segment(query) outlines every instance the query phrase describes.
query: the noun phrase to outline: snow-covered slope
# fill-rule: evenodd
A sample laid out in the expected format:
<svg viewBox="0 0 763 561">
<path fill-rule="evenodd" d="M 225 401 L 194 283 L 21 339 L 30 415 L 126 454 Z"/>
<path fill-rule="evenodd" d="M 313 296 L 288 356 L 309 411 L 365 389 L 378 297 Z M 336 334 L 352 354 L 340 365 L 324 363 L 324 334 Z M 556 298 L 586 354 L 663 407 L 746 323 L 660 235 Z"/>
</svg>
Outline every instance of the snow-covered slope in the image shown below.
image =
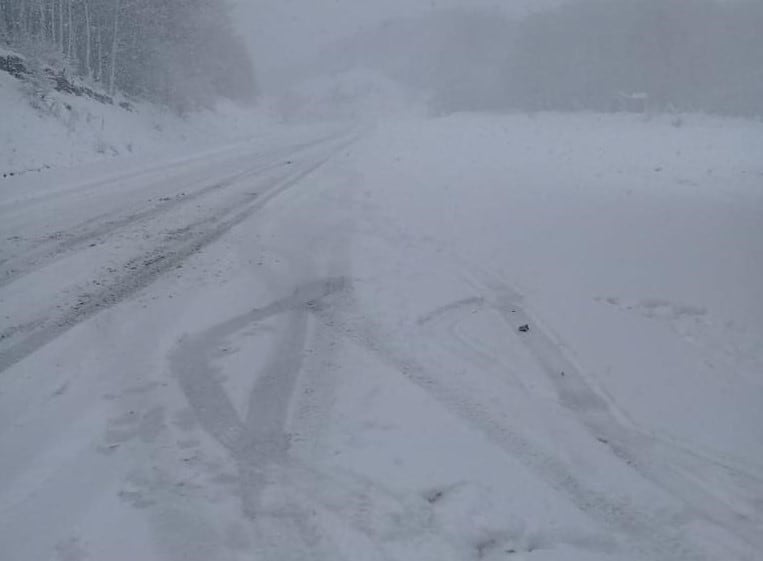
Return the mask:
<svg viewBox="0 0 763 561">
<path fill-rule="evenodd" d="M 118 105 L 107 105 L 86 97 L 80 97 L 51 91 L 46 94 L 44 99 L 30 93 L 30 85 L 0 70 L 0 180 L 8 176 L 36 172 L 42 169 L 74 165 L 117 156 L 142 155 L 154 155 L 164 152 L 194 151 L 223 142 L 239 140 L 268 127 L 269 119 L 260 112 L 241 108 L 229 103 L 221 103 L 216 111 L 202 111 L 183 118 L 148 103 L 130 103 L 130 111 Z"/>
<path fill-rule="evenodd" d="M 110 175 L 94 166 L 54 188 L 51 172 L 11 179 L 0 195 L 0 544 L 7 559 L 204 560 L 660 560 L 758 560 L 763 546 L 763 131 L 761 124 L 690 117 L 679 127 L 656 118 L 542 115 L 532 116 L 458 115 L 436 120 L 392 121 L 361 133 L 327 128 L 291 129 L 168 165 Z"/>
</svg>

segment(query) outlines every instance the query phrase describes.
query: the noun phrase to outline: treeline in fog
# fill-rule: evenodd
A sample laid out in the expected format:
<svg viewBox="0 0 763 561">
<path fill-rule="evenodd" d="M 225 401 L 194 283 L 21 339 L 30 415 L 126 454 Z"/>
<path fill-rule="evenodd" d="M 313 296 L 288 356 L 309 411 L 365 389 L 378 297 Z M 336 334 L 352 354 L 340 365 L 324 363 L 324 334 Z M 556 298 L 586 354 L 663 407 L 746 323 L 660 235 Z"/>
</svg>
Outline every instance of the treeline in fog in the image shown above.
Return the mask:
<svg viewBox="0 0 763 561">
<path fill-rule="evenodd" d="M 702 0 L 582 0 L 568 3 L 555 10 L 530 16 L 517 28 L 506 72 L 507 80 L 506 100 L 512 105 L 526 109 L 587 110 L 607 111 L 621 109 L 667 111 L 704 111 L 744 115 L 763 115 L 763 3 L 759 0 L 726 1 Z"/>
<path fill-rule="evenodd" d="M 429 91 L 431 109 L 437 113 L 477 110 L 504 111 L 576 110 L 656 112 L 669 111 L 701 111 L 732 115 L 763 116 L 763 0 L 569 0 L 560 5 L 515 20 L 496 10 L 459 9 L 419 18 L 398 19 L 352 37 L 327 51 L 309 67 L 335 73 L 365 65 L 417 90 Z"/>
<path fill-rule="evenodd" d="M 245 47 L 233 32 L 226 0 L 0 0 L 0 42 L 31 59 L 64 68 L 112 94 L 118 92 L 166 104 L 180 112 L 209 105 L 220 96 L 245 102 L 255 94 L 254 72 Z"/>
</svg>

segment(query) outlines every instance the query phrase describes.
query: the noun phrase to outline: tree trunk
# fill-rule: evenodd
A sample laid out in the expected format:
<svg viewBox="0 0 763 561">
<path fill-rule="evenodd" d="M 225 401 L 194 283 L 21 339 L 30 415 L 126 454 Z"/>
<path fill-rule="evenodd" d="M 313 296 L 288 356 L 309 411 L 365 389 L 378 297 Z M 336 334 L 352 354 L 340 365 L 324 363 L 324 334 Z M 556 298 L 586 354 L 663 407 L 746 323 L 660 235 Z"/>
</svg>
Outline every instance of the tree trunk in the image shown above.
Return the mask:
<svg viewBox="0 0 763 561">
<path fill-rule="evenodd" d="M 101 26 L 97 26 L 97 31 L 96 37 L 97 45 L 98 71 L 98 81 L 103 83 L 103 44 L 102 31 Z"/>
<path fill-rule="evenodd" d="M 84 0 L 85 32 L 85 40 L 86 44 L 85 49 L 85 71 L 88 79 L 93 78 L 93 72 L 91 56 L 91 49 L 92 37 L 90 16 L 88 0 Z"/>
<path fill-rule="evenodd" d="M 0 36 L 3 36 L 9 34 L 7 23 L 7 11 L 8 7 L 4 4 L 0 4 Z"/>
<path fill-rule="evenodd" d="M 60 42 L 58 32 L 59 32 L 57 8 L 58 0 L 52 0 L 51 3 L 51 15 L 50 13 L 52 32 L 52 39 L 56 46 L 60 46 Z"/>
<path fill-rule="evenodd" d="M 38 30 L 40 39 L 45 37 L 45 11 L 43 1 L 39 0 L 38 4 L 39 18 L 39 28 Z"/>
<path fill-rule="evenodd" d="M 115 92 L 115 87 L 116 69 L 118 49 L 119 16 L 121 0 L 115 0 L 115 7 L 113 23 L 113 35 L 112 40 L 111 61 L 109 85 L 108 84 L 109 93 L 113 96 Z"/>
<path fill-rule="evenodd" d="M 29 0 L 21 0 L 21 7 L 20 24 L 20 28 L 26 36 L 31 35 L 31 28 L 29 20 L 29 9 L 28 4 Z"/>
<path fill-rule="evenodd" d="M 59 34 L 58 32 L 59 40 L 59 48 L 62 53 L 65 53 L 65 47 L 64 26 L 64 9 L 63 0 L 58 0 L 58 26 Z"/>
<path fill-rule="evenodd" d="M 67 57 L 71 60 L 72 58 L 75 33 L 73 22 L 72 9 L 72 0 L 68 0 L 67 4 L 68 14 L 68 36 L 67 53 Z"/>
<path fill-rule="evenodd" d="M 6 17 L 6 11 L 7 7 L 0 3 L 0 37 L 8 34 L 7 24 Z"/>
<path fill-rule="evenodd" d="M 56 39 L 55 10 L 55 0 L 51 0 L 50 3 L 48 13 L 48 23 L 49 39 L 51 43 L 55 43 Z"/>
</svg>

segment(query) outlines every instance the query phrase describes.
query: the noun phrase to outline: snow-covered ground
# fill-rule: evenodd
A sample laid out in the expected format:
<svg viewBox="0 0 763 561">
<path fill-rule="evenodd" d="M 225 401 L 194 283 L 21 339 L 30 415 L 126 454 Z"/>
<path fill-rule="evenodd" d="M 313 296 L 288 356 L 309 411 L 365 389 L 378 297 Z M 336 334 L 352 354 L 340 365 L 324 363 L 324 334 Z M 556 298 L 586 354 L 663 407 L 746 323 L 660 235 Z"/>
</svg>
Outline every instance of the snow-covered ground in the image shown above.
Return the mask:
<svg viewBox="0 0 763 561">
<path fill-rule="evenodd" d="M 450 560 L 758 560 L 763 546 L 763 125 L 689 116 L 680 127 L 665 118 L 540 114 L 532 117 L 463 115 L 437 119 L 392 120 L 369 129 L 328 126 L 274 129 L 256 139 L 165 162 L 129 160 L 11 178 L 0 189 L 0 558 L 11 560 Z"/>
<path fill-rule="evenodd" d="M 10 74 L 0 71 L 0 106 L 2 113 L 0 120 L 0 187 L 6 177 L 36 173 L 43 169 L 69 167 L 116 157 L 156 157 L 157 153 L 168 156 L 198 151 L 227 142 L 239 141 L 252 136 L 252 131 L 261 132 L 272 128 L 272 120 L 265 112 L 242 108 L 230 103 L 221 102 L 215 111 L 201 111 L 190 116 L 181 117 L 149 103 L 132 102 L 130 111 L 116 105 L 107 105 L 86 97 L 79 97 L 51 91 L 42 99 L 35 95 L 30 95 L 31 85 L 13 78 Z M 0 49 L 0 56 L 14 53 Z"/>
</svg>

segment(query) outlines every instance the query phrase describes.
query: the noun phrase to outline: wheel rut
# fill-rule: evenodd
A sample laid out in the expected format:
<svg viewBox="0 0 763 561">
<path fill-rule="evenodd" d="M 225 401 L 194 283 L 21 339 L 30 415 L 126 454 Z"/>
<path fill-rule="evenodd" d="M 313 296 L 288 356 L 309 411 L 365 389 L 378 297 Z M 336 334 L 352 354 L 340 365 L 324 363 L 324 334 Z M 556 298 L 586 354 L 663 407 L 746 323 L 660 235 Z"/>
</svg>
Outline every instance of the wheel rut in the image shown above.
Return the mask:
<svg viewBox="0 0 763 561">
<path fill-rule="evenodd" d="M 283 173 L 264 184 L 260 183 L 253 185 L 258 190 L 234 194 L 229 201 L 215 212 L 184 226 L 185 234 L 178 239 L 167 240 L 146 250 L 123 265 L 121 273 L 113 274 L 99 282 L 100 289 L 88 293 L 68 302 L 61 302 L 42 317 L 28 318 L 23 322 L 24 330 L 13 324 L 0 333 L 0 373 L 6 370 L 77 325 L 131 297 L 152 284 L 168 272 L 175 269 L 190 257 L 216 241 L 232 228 L 249 218 L 276 197 L 301 182 L 332 158 L 336 152 L 352 143 L 356 139 L 344 137 L 332 141 L 328 151 L 319 156 L 297 160 Z"/>
</svg>

